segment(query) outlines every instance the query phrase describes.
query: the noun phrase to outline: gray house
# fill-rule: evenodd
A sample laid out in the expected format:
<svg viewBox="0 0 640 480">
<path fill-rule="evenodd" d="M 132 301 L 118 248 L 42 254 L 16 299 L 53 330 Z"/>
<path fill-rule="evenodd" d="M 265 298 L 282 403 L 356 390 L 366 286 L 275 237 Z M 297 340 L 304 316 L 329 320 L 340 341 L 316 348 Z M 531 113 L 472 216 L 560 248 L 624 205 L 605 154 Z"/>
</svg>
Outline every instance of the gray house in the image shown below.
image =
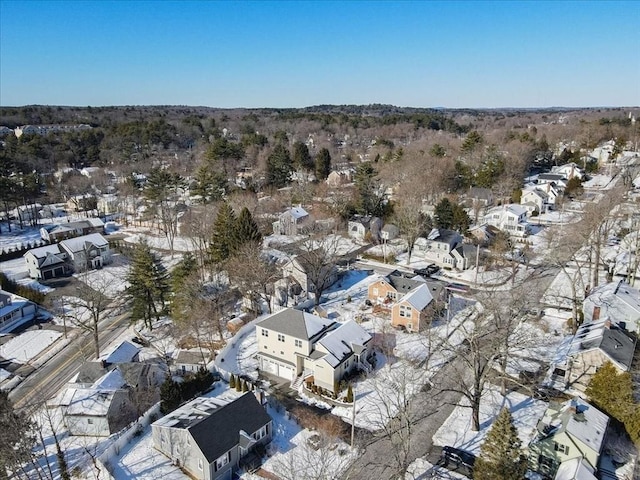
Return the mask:
<svg viewBox="0 0 640 480">
<path fill-rule="evenodd" d="M 84 271 L 99 268 L 111 262 L 111 255 L 108 242 L 103 236 L 98 233 L 90 234 L 62 241 L 59 243 L 61 250 L 67 253 L 75 271 Z"/>
<path fill-rule="evenodd" d="M 296 206 L 291 208 L 280 214 L 277 221 L 273 222 L 273 231 L 275 235 L 296 235 L 305 229 L 310 227 L 313 223 L 307 211 L 300 206 Z"/>
<path fill-rule="evenodd" d="M 248 454 L 258 446 L 265 445 L 271 441 L 273 433 L 272 419 L 252 391 L 230 402 L 215 398 L 198 398 L 181 407 L 152 424 L 152 435 L 154 447 L 168 457 L 194 478 L 204 480 L 230 480 Z"/>
<path fill-rule="evenodd" d="M 427 238 L 420 237 L 416 241 L 414 247 L 414 255 L 439 266 L 448 269 L 466 270 L 469 266 L 469 260 L 465 255 L 463 244 L 463 238 L 461 234 L 455 231 L 444 229 L 437 229 L 433 228 Z"/>
</svg>

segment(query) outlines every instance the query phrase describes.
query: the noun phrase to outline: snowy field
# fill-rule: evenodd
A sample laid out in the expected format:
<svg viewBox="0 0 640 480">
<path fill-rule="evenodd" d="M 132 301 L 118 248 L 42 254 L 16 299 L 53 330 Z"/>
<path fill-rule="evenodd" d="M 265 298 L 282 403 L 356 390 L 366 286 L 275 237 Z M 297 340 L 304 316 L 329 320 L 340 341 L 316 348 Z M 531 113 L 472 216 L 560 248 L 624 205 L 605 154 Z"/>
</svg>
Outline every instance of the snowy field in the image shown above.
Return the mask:
<svg viewBox="0 0 640 480">
<path fill-rule="evenodd" d="M 63 333 L 56 331 L 43 329 L 41 330 L 29 330 L 10 340 L 0 347 L 0 356 L 10 361 L 24 364 L 30 361 L 39 355 L 59 338 Z"/>
<path fill-rule="evenodd" d="M 448 445 L 464 449 L 477 455 L 488 431 L 502 408 L 508 408 L 512 415 L 514 424 L 518 431 L 518 435 L 523 445 L 527 445 L 533 435 L 538 421 L 542 416 L 547 407 L 546 403 L 515 392 L 510 392 L 504 398 L 499 392 L 498 388 L 493 386 L 486 389 L 482 397 L 480 412 L 480 429 L 477 433 L 471 429 L 471 408 L 464 406 L 457 406 L 449 417 L 433 436 L 433 441 L 435 445 L 443 446 Z"/>
</svg>

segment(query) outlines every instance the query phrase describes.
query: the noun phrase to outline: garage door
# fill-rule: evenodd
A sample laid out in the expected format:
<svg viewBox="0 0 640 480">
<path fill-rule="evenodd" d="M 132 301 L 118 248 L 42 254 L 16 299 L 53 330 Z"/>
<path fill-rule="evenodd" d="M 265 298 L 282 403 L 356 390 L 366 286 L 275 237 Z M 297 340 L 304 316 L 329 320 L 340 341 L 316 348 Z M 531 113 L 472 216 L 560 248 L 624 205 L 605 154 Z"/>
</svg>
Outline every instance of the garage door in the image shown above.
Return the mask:
<svg viewBox="0 0 640 480">
<path fill-rule="evenodd" d="M 269 360 L 265 359 L 263 359 L 263 370 L 264 370 L 268 373 L 278 376 L 278 365 L 275 363 Z"/>
<path fill-rule="evenodd" d="M 279 369 L 279 376 L 286 379 L 291 380 L 293 381 L 295 376 L 294 375 L 294 371 L 293 367 L 285 366 L 280 364 Z"/>
<path fill-rule="evenodd" d="M 44 278 L 45 280 L 53 278 L 53 272 L 49 270 L 43 272 Z"/>
</svg>

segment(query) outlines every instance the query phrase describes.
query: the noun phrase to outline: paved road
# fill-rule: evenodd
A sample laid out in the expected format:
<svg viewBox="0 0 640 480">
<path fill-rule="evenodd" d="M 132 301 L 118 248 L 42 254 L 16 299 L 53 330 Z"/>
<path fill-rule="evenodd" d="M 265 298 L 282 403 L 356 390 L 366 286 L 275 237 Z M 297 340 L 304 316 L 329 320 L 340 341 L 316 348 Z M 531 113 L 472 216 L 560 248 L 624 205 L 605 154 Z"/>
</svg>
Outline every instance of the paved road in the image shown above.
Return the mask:
<svg viewBox="0 0 640 480">
<path fill-rule="evenodd" d="M 411 418 L 415 418 L 412 428 L 412 441 L 409 462 L 421 457 L 427 456 L 434 461 L 439 455 L 439 448 L 433 446 L 432 437 L 452 412 L 456 405 L 460 400 L 460 394 L 443 390 L 450 386 L 451 379 L 456 377 L 450 374 L 454 364 L 449 363 L 436 374 L 432 379 L 434 387 L 429 391 L 417 393 L 411 405 L 412 409 Z M 398 478 L 394 467 L 392 455 L 393 447 L 391 440 L 387 437 L 370 434 L 363 439 L 365 446 L 364 452 L 349 469 L 344 478 L 346 480 L 382 480 Z"/>
<path fill-rule="evenodd" d="M 41 367 L 30 375 L 9 393 L 9 397 L 17 408 L 22 408 L 40 404 L 54 396 L 78 371 L 83 362 L 93 359 L 94 353 L 93 341 L 91 332 L 79 331 L 78 335 L 62 350 Z M 102 350 L 125 331 L 129 324 L 130 313 L 125 313 L 118 316 L 105 318 L 100 324 L 99 328 L 100 336 L 99 341 Z"/>
</svg>

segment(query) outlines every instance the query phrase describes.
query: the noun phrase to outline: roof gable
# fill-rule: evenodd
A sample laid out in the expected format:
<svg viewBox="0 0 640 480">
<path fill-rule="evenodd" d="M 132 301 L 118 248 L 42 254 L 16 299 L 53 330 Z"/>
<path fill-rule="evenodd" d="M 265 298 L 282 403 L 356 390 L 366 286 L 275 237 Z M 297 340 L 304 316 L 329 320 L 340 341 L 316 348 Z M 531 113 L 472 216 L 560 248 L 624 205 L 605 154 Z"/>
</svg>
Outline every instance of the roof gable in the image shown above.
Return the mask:
<svg viewBox="0 0 640 480">
<path fill-rule="evenodd" d="M 328 353 L 322 358 L 334 368 L 344 360 L 353 354 L 357 346 L 363 347 L 372 338 L 370 334 L 364 330 L 361 326 L 352 321 L 348 321 L 326 335 L 318 342 Z"/>
<path fill-rule="evenodd" d="M 307 341 L 311 340 L 319 334 L 332 328 L 337 324 L 333 321 L 318 316 L 292 308 L 287 308 L 269 316 L 257 324 L 258 326 Z"/>
<path fill-rule="evenodd" d="M 407 295 L 402 299 L 401 303 L 405 303 L 408 304 L 420 312 L 425 308 L 433 301 L 433 297 L 426 284 L 422 284 L 414 289 Z"/>
</svg>

